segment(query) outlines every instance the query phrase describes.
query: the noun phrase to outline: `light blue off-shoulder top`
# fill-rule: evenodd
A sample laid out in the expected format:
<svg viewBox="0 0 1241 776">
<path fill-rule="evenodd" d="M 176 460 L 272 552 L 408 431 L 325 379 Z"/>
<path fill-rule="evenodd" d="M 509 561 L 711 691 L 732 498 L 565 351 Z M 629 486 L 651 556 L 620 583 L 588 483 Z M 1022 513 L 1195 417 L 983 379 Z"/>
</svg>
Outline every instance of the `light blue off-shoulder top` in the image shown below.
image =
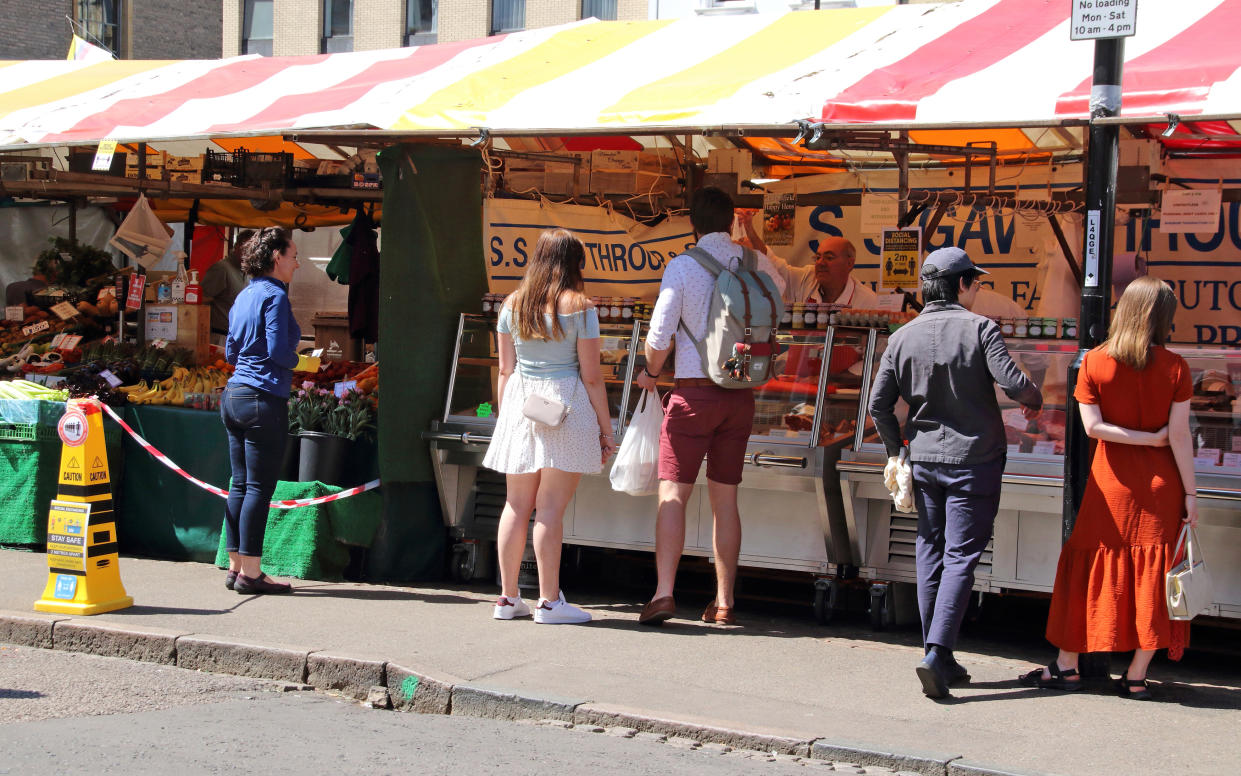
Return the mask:
<svg viewBox="0 0 1241 776">
<path fill-rule="evenodd" d="M 498 317 L 497 332 L 510 334 L 513 338 L 518 362 L 518 371 L 531 378 L 550 379 L 576 376 L 579 372 L 577 345 L 578 339 L 592 339 L 600 337 L 600 326 L 596 309 L 590 308 L 573 313 L 558 313 L 564 337 L 558 340 L 522 340 L 517 333 L 511 308 L 505 304 Z M 545 313 L 549 321 L 553 313 Z"/>
</svg>

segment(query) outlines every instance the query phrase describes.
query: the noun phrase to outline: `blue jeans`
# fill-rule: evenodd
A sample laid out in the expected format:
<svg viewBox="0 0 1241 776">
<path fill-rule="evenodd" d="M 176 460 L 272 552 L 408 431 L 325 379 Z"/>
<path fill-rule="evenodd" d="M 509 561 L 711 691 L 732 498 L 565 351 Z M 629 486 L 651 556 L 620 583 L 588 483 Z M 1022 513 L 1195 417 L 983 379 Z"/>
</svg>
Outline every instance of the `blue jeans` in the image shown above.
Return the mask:
<svg viewBox="0 0 1241 776">
<path fill-rule="evenodd" d="M 973 465 L 957 465 L 913 462 L 911 466 L 918 520 L 918 532 L 916 545 L 917 591 L 925 645 L 936 645 L 953 650 L 966 611 L 977 564 L 991 536 L 1000 498 L 1005 459 L 1001 457 L 995 461 Z"/>
<path fill-rule="evenodd" d="M 227 385 L 220 406 L 221 417 L 228 433 L 232 480 L 226 508 L 225 527 L 226 550 L 248 556 L 261 557 L 270 502 L 276 486 L 288 431 L 288 400 L 245 385 Z"/>
</svg>

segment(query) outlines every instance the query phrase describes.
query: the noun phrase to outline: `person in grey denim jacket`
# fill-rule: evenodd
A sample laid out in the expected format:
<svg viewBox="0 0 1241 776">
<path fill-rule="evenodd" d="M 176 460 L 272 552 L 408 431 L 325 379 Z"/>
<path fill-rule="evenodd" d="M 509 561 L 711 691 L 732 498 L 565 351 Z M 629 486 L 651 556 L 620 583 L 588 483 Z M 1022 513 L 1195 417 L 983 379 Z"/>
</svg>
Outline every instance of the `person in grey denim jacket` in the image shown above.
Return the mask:
<svg viewBox="0 0 1241 776">
<path fill-rule="evenodd" d="M 920 315 L 892 335 L 881 359 L 868 407 L 890 458 L 898 456 L 903 445 L 901 427 L 893 409 L 900 398 L 910 407 L 905 424 L 918 518 L 916 554 L 918 596 L 926 656 L 916 668 L 925 694 L 936 699 L 948 696 L 948 685 L 970 679 L 966 670 L 952 654 L 974 580 L 975 568 L 990 537 L 998 508 L 1007 441 L 994 387 L 997 383 L 1007 395 L 1023 405 L 1027 420 L 1037 417 L 1043 404 L 1039 388 L 1013 363 L 996 323 L 969 311 L 979 289 L 976 279 L 985 272 L 957 247 L 937 249 L 926 257 L 922 270 L 924 308 Z"/>
</svg>

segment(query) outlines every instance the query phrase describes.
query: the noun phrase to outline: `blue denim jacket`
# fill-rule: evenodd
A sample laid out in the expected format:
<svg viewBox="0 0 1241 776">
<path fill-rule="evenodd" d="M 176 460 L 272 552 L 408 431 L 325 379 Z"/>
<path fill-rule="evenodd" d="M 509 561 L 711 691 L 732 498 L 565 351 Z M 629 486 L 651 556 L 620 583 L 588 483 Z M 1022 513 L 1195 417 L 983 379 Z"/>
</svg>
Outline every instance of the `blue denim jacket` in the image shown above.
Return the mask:
<svg viewBox="0 0 1241 776">
<path fill-rule="evenodd" d="M 922 313 L 891 336 L 880 361 L 868 408 L 890 457 L 898 455 L 901 447 L 901 428 L 893 410 L 899 397 L 910 406 L 904 431 L 908 437 L 911 461 L 963 465 L 986 463 L 1001 457 L 1006 452 L 1006 437 L 994 387 L 997 383 L 1009 397 L 1031 408 L 1042 408 L 1042 394 L 1013 361 L 995 322 L 975 314 L 956 303 L 934 302 L 927 304 Z"/>
<path fill-rule="evenodd" d="M 249 386 L 283 398 L 289 397 L 293 368 L 298 362 L 297 349 L 302 332 L 293 315 L 285 284 L 268 276 L 253 279 L 238 295 L 229 313 L 229 328 L 225 349 L 225 359 L 236 368 L 228 384 Z"/>
</svg>

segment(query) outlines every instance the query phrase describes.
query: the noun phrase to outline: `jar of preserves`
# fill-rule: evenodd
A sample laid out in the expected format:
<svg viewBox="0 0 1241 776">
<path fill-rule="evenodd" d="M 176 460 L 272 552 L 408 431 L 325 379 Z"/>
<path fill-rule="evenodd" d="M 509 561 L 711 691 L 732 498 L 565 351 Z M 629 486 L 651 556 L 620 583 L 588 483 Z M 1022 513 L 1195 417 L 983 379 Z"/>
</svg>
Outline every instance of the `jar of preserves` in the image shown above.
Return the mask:
<svg viewBox="0 0 1241 776">
<path fill-rule="evenodd" d="M 1028 319 L 1024 318 L 1019 318 L 1015 320 L 1014 329 L 1014 336 L 1017 338 L 1026 338 L 1028 335 Z"/>
<path fill-rule="evenodd" d="M 598 317 L 601 323 L 612 322 L 611 311 L 611 299 L 604 297 L 600 297 L 596 304 Z"/>
<path fill-rule="evenodd" d="M 610 317 L 613 322 L 620 322 L 622 319 L 622 298 L 612 298 L 610 301 Z"/>
<path fill-rule="evenodd" d="M 1002 336 L 1006 337 L 1010 337 L 1014 336 L 1015 330 L 1015 320 L 1012 318 L 1000 318 L 1000 327 Z"/>
<path fill-rule="evenodd" d="M 780 323 L 781 328 L 788 329 L 792 327 L 792 307 L 786 305 L 783 311 Z"/>
<path fill-rule="evenodd" d="M 1061 337 L 1065 339 L 1076 339 L 1078 335 L 1077 328 L 1077 318 L 1064 318 L 1061 330 Z"/>
<path fill-rule="evenodd" d="M 632 298 L 623 298 L 621 306 L 621 319 L 627 323 L 632 322 L 634 315 L 634 310 L 635 300 Z"/>
<path fill-rule="evenodd" d="M 1043 322 L 1041 318 L 1034 317 L 1036 318 L 1029 318 L 1027 324 L 1027 336 L 1031 338 L 1043 338 Z"/>
<path fill-rule="evenodd" d="M 805 303 L 798 302 L 793 305 L 792 320 L 792 329 L 797 330 L 805 330 L 805 325 L 806 307 Z"/>
</svg>

